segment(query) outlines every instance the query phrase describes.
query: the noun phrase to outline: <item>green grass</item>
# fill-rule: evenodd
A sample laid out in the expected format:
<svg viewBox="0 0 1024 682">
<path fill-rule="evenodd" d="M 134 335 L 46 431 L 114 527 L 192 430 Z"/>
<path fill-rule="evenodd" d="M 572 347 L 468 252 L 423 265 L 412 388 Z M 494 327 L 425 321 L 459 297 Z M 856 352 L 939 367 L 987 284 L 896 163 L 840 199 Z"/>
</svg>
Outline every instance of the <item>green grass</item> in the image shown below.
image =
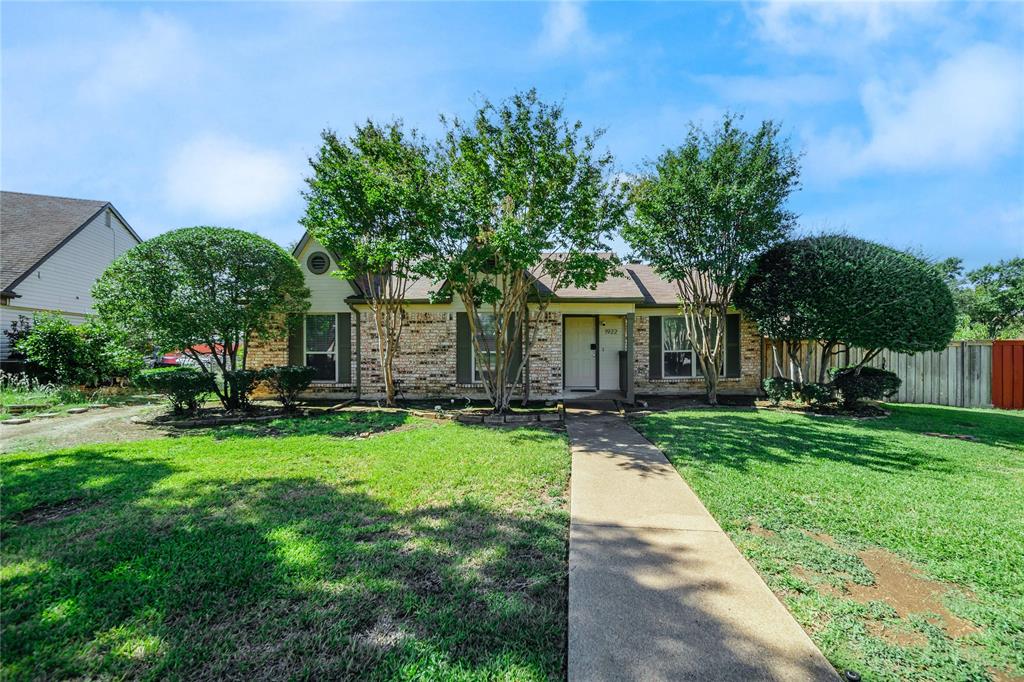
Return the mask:
<svg viewBox="0 0 1024 682">
<path fill-rule="evenodd" d="M 859 670 L 866 680 L 986 680 L 992 670 L 1024 676 L 1024 415 L 994 411 L 892 405 L 892 415 L 884 420 L 858 421 L 765 411 L 716 409 L 651 414 L 635 424 L 664 451 L 727 532 L 785 602 L 835 666 Z M 907 560 L 926 575 L 950 585 L 944 604 L 952 613 L 976 625 L 979 631 L 953 639 L 923 616 L 902 619 L 884 602 L 858 603 L 847 597 L 846 583 L 872 584 L 874 577 L 855 552 L 881 546 Z M 916 632 L 916 641 L 900 644 L 872 633 L 879 624 L 895 631 Z M 923 432 L 974 435 L 977 442 L 926 437 Z M 834 536 L 835 546 L 808 536 L 807 531 Z M 756 524 L 772 532 L 756 532 Z"/>
<path fill-rule="evenodd" d="M 88 406 L 95 403 L 101 403 L 113 406 L 128 404 L 136 404 L 147 401 L 144 396 L 129 393 L 121 394 L 104 394 L 101 390 L 91 397 L 73 387 L 53 387 L 55 388 L 23 390 L 0 389 L 0 420 L 17 417 L 31 417 L 41 412 L 63 413 L 72 408 Z M 12 405 L 34 406 L 28 409 L 20 410 L 16 415 L 8 407 Z"/>
<path fill-rule="evenodd" d="M 2 670 L 4 678 L 178 678 L 540 679 L 564 677 L 565 595 L 568 514 L 564 505 L 570 463 L 564 435 L 537 429 L 497 430 L 387 415 L 341 414 L 302 422 L 285 420 L 262 426 L 276 431 L 246 433 L 248 426 L 152 441 L 4 456 L 2 498 Z M 367 439 L 351 435 L 392 428 Z"/>
</svg>

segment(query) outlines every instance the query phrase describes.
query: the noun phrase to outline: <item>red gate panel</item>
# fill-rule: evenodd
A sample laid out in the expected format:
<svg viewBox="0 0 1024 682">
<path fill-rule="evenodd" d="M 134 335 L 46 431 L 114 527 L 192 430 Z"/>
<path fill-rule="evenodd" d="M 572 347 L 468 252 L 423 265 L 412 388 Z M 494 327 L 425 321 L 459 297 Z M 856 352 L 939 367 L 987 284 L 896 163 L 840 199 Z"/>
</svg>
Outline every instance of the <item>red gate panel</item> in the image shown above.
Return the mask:
<svg viewBox="0 0 1024 682">
<path fill-rule="evenodd" d="M 992 402 L 994 407 L 1004 409 L 1024 410 L 1024 340 L 1010 340 L 1000 341 L 993 341 L 992 354 Z"/>
</svg>

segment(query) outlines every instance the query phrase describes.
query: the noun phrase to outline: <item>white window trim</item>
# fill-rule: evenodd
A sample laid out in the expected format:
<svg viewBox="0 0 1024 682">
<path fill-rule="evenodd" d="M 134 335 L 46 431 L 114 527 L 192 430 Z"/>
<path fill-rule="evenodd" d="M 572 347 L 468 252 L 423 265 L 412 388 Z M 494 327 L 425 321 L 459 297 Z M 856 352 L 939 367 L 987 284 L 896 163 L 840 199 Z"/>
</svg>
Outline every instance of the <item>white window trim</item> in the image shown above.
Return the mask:
<svg viewBox="0 0 1024 682">
<path fill-rule="evenodd" d="M 340 354 L 338 351 L 338 336 L 340 331 L 338 328 L 338 318 L 337 313 L 306 313 L 303 318 L 303 337 L 302 341 L 303 353 L 303 362 L 305 366 L 309 366 L 307 363 L 307 356 L 311 354 L 316 355 L 329 355 L 332 353 L 315 351 L 311 352 L 307 350 L 306 337 L 307 326 L 306 319 L 311 316 L 334 316 L 335 320 L 335 358 L 334 365 L 335 371 L 333 380 L 326 380 L 320 379 L 311 381 L 314 384 L 335 384 L 339 383 L 339 370 Z"/>
<path fill-rule="evenodd" d="M 661 362 L 662 372 L 661 374 L 663 379 L 684 379 L 703 378 L 703 375 L 696 372 L 698 361 L 696 351 L 692 349 L 671 350 L 665 348 L 664 323 L 665 319 L 677 319 L 684 320 L 683 316 L 662 316 L 660 322 L 662 329 L 662 335 Z M 687 375 L 669 375 L 665 369 L 665 356 L 666 352 L 681 353 L 690 353 L 691 357 L 691 374 Z M 726 368 L 728 358 L 723 346 L 723 360 L 719 378 L 726 378 L 727 373 Z"/>
</svg>

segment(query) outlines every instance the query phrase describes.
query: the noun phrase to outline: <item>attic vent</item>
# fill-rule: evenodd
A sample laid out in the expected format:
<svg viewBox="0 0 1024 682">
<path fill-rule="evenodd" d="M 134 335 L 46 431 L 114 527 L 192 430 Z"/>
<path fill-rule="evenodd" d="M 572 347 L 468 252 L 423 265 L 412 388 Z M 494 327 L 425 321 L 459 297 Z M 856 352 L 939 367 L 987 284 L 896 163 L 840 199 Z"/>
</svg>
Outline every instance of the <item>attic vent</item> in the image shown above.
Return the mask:
<svg viewBox="0 0 1024 682">
<path fill-rule="evenodd" d="M 322 252 L 314 252 L 307 258 L 307 267 L 310 272 L 314 274 L 323 274 L 329 269 L 330 263 L 328 255 Z"/>
</svg>

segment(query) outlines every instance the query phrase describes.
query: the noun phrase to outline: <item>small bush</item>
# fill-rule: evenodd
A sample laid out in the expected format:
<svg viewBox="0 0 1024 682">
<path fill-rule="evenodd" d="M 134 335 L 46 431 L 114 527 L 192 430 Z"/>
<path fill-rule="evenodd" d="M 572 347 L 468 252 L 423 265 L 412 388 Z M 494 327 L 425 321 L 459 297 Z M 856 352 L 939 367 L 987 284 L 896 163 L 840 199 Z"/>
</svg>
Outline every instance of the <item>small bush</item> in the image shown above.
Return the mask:
<svg viewBox="0 0 1024 682">
<path fill-rule="evenodd" d="M 795 385 L 793 381 L 789 379 L 781 377 L 771 377 L 763 380 L 763 388 L 772 404 L 777 406 L 783 400 L 789 400 L 794 397 Z"/>
<path fill-rule="evenodd" d="M 269 368 L 263 370 L 263 377 L 271 390 L 286 410 L 294 410 L 298 395 L 310 385 L 315 375 L 315 369 L 310 367 L 289 365 Z"/>
<path fill-rule="evenodd" d="M 143 355 L 140 349 L 131 346 L 123 334 L 94 319 L 87 320 L 84 324 L 76 326 L 62 316 L 51 313 L 38 313 L 28 331 L 18 330 L 20 337 L 14 346 L 28 361 L 30 368 L 39 368 L 29 372 L 37 379 L 67 385 L 82 384 L 92 386 L 111 383 L 118 379 L 133 377 L 143 367 Z"/>
<path fill-rule="evenodd" d="M 858 373 L 854 367 L 843 367 L 830 370 L 832 377 L 832 386 L 842 394 L 844 408 L 853 408 L 860 400 L 883 400 L 890 397 L 896 393 L 901 385 L 901 379 L 893 372 L 879 368 L 869 367 L 862 367 Z"/>
<path fill-rule="evenodd" d="M 800 387 L 799 392 L 799 396 L 802 401 L 811 405 L 825 405 L 834 401 L 832 388 L 828 384 L 810 383 Z"/>
<path fill-rule="evenodd" d="M 200 398 L 214 389 L 209 376 L 193 368 L 185 367 L 172 367 L 144 370 L 137 376 L 136 382 L 140 387 L 166 395 L 170 401 L 175 413 L 193 412 L 198 408 Z"/>
<path fill-rule="evenodd" d="M 256 370 L 240 369 L 242 370 L 231 370 L 224 372 L 223 379 L 225 386 L 231 388 L 226 392 L 229 397 L 228 403 L 225 407 L 229 409 L 243 409 L 250 406 L 249 396 L 263 377 L 262 371 Z"/>
</svg>

